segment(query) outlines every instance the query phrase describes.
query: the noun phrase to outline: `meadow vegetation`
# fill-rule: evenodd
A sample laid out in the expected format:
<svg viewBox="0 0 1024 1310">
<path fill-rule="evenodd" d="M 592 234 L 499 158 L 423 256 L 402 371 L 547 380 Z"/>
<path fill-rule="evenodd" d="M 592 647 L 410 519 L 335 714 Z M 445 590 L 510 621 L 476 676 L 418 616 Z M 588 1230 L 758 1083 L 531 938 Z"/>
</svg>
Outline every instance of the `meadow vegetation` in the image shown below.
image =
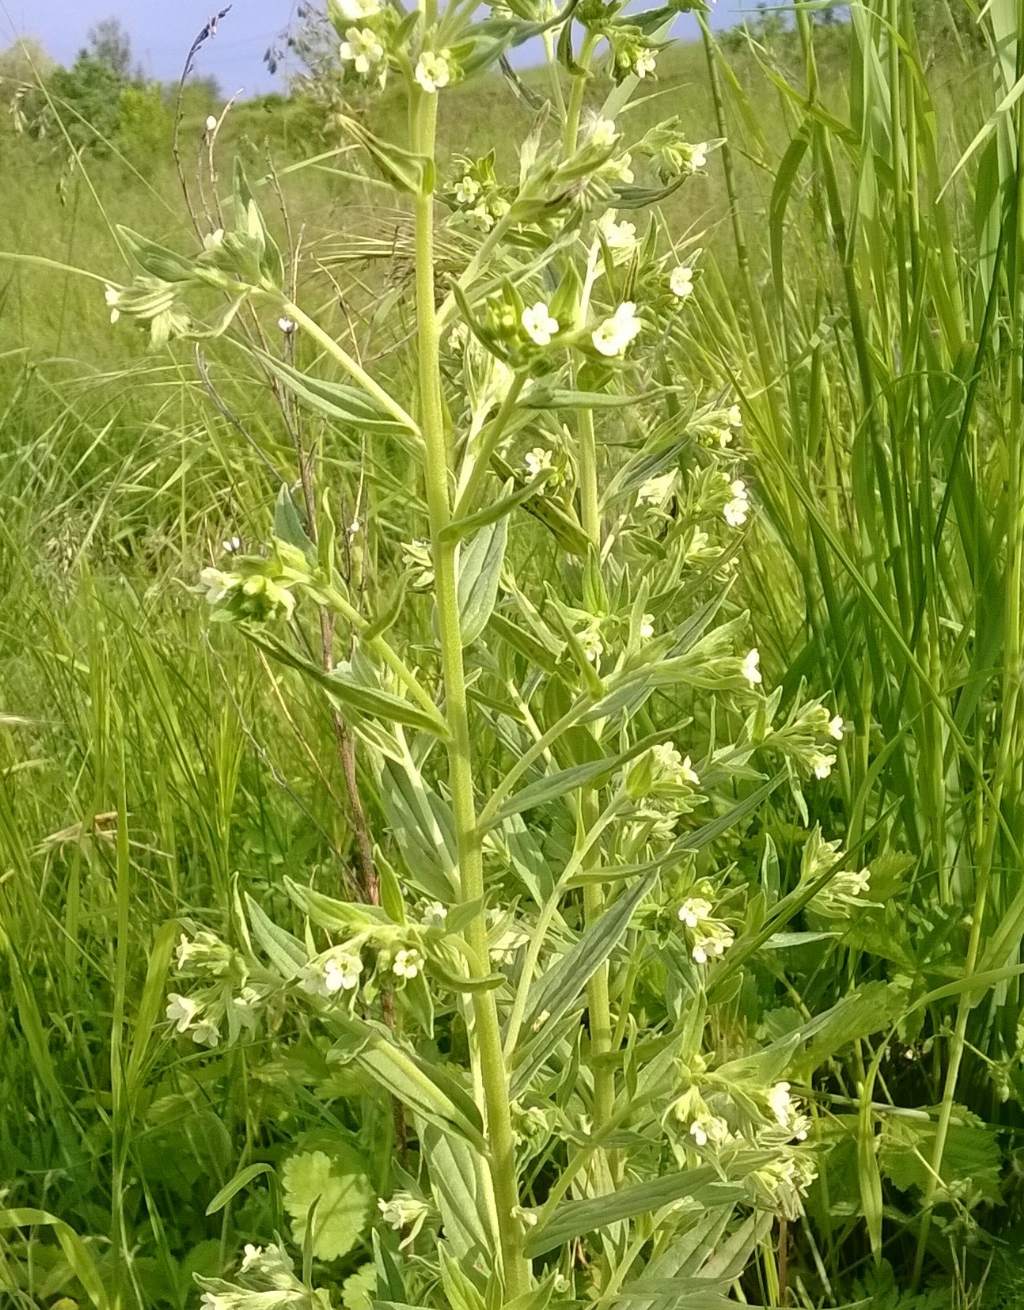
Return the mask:
<svg viewBox="0 0 1024 1310">
<path fill-rule="evenodd" d="M 365 17 L 368 63 L 316 61 L 292 95 L 226 105 L 195 85 L 179 101 L 139 82 L 109 44 L 66 71 L 0 60 L 0 163 L 10 191 L 0 211 L 0 901 L 0 1301 L 20 1310 L 316 1308 L 699 1310 L 738 1305 L 911 1310 L 1024 1306 L 1024 996 L 1024 626 L 1024 41 L 1024 5 L 867 0 L 832 16 L 808 2 L 739 32 L 663 49 L 671 11 L 628 16 L 592 0 L 541 32 L 554 7 L 527 0 L 483 16 L 426 2 L 405 25 L 374 0 L 331 0 L 330 52 Z M 549 62 L 514 74 L 497 58 L 529 31 Z"/>
</svg>

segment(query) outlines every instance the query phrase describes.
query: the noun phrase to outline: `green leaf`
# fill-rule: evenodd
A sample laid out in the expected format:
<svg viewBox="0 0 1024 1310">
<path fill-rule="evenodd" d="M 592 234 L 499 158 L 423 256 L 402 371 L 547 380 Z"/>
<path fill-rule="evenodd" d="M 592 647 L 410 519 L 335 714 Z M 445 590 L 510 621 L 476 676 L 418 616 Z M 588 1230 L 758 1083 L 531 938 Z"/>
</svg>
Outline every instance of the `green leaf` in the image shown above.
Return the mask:
<svg viewBox="0 0 1024 1310">
<path fill-rule="evenodd" d="M 479 637 L 488 623 L 496 601 L 507 540 L 508 525 L 507 518 L 502 518 L 478 531 L 459 558 L 458 594 L 463 644 L 469 646 Z"/>
<path fill-rule="evenodd" d="M 452 521 L 440 533 L 440 541 L 458 541 L 477 529 L 485 527 L 507 516 L 514 509 L 534 496 L 550 478 L 551 470 L 544 470 L 515 491 L 508 492 L 490 504 L 472 514 Z"/>
<path fill-rule="evenodd" d="M 232 1198 L 255 1178 L 265 1174 L 273 1174 L 273 1167 L 266 1163 L 257 1163 L 248 1166 L 236 1173 L 232 1179 L 219 1190 L 206 1208 L 205 1215 L 210 1216 L 220 1211 Z"/>
<path fill-rule="evenodd" d="M 340 1145 L 330 1155 L 321 1150 L 301 1153 L 290 1157 L 282 1165 L 283 1205 L 292 1220 L 292 1239 L 301 1246 L 310 1238 L 310 1248 L 315 1259 L 334 1260 L 350 1251 L 367 1227 L 375 1199 L 375 1193 L 365 1172 L 362 1159 L 356 1152 Z"/>
<path fill-rule="evenodd" d="M 623 894 L 580 937 L 569 950 L 543 972 L 530 988 L 524 1027 L 529 1032 L 542 1015 L 546 1015 L 544 1023 L 557 1022 L 583 991 L 587 983 L 621 941 L 637 908 L 656 883 L 658 872 L 652 872 Z"/>
<path fill-rule="evenodd" d="M 288 981 L 298 977 L 307 962 L 306 952 L 301 942 L 271 921 L 258 904 L 249 894 L 244 895 L 246 913 L 253 936 L 283 977 Z"/>
<path fill-rule="evenodd" d="M 351 1017 L 336 1016 L 334 1022 L 345 1031 L 348 1040 L 335 1046 L 332 1054 L 335 1058 L 352 1062 L 421 1117 L 444 1131 L 465 1139 L 486 1155 L 480 1112 L 471 1096 L 441 1067 L 433 1065 L 394 1041 L 386 1030 Z"/>
<path fill-rule="evenodd" d="M 447 728 L 440 714 L 433 714 L 404 698 L 357 680 L 348 668 L 340 665 L 330 673 L 290 649 L 275 638 L 247 626 L 246 637 L 279 662 L 300 672 L 323 687 L 340 706 L 349 711 L 379 719 L 385 723 L 398 723 L 425 731 L 442 738 L 448 737 Z"/>
<path fill-rule="evenodd" d="M 316 548 L 308 536 L 287 484 L 282 484 L 275 502 L 273 532 L 275 538 L 302 551 L 310 560 L 316 557 Z"/>
<path fill-rule="evenodd" d="M 29 1208 L 0 1210 L 0 1232 L 16 1228 L 51 1227 L 70 1268 L 82 1286 L 96 1310 L 110 1310 L 113 1304 L 108 1295 L 98 1267 L 87 1245 L 70 1226 L 60 1219 L 46 1211 Z"/>
<path fill-rule="evenodd" d="M 606 1195 L 559 1203 L 549 1219 L 530 1233 L 525 1244 L 525 1254 L 529 1257 L 537 1256 L 600 1228 L 658 1209 L 675 1201 L 686 1199 L 699 1206 L 710 1207 L 744 1199 L 747 1194 L 740 1181 L 755 1169 L 764 1167 L 775 1159 L 771 1152 L 742 1152 L 728 1163 L 724 1179 L 717 1166 L 707 1165 L 667 1174 L 653 1180 L 621 1189 Z"/>
<path fill-rule="evenodd" d="M 377 408 L 362 390 L 346 384 L 316 378 L 264 352 L 256 350 L 262 366 L 303 403 L 325 416 L 367 432 L 396 435 L 408 435 L 409 429 Z"/>
</svg>

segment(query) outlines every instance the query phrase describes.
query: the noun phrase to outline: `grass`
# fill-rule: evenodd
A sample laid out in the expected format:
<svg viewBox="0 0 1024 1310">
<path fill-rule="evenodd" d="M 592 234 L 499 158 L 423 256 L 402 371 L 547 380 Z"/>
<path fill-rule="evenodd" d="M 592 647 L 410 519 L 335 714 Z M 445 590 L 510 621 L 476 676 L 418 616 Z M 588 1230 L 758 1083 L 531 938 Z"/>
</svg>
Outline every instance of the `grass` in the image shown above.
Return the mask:
<svg viewBox="0 0 1024 1310">
<path fill-rule="evenodd" d="M 803 1015 L 816 1014 L 863 982 L 900 979 L 917 1006 L 887 1041 L 859 1037 L 837 1055 L 817 1089 L 833 1108 L 819 1182 L 793 1243 L 793 1305 L 891 1304 L 924 1275 L 941 1289 L 936 1305 L 1016 1304 L 1000 1242 L 1016 1243 L 1021 1120 L 1022 748 L 1020 586 L 1024 555 L 1020 364 L 1024 346 L 1018 104 L 948 184 L 956 164 L 1016 79 L 1016 5 L 990 5 L 1002 62 L 945 45 L 923 50 L 907 6 L 880 0 L 846 31 L 738 53 L 683 49 L 637 117 L 681 113 L 694 139 L 727 135 L 730 166 L 665 204 L 665 230 L 705 248 L 699 292 L 669 367 L 740 395 L 758 516 L 733 599 L 751 612 L 769 679 L 793 699 L 807 679 L 854 725 L 830 784 L 809 797 L 810 816 L 872 868 L 884 905 L 747 983 Z M 280 471 L 294 477 L 294 455 L 270 397 L 236 369 L 225 344 L 205 350 L 218 404 L 183 347 L 155 356 L 107 321 L 97 286 L 56 271 L 5 264 L 0 289 L 0 575 L 5 602 L 0 619 L 0 945 L 9 1001 L 0 1042 L 0 1153 L 9 1206 L 49 1211 L 82 1235 L 115 1305 L 189 1304 L 192 1272 L 220 1273 L 239 1245 L 284 1227 L 279 1195 L 262 1183 L 205 1217 L 214 1194 L 255 1159 L 278 1163 L 301 1135 L 330 1126 L 368 1144 L 387 1118 L 377 1106 L 330 1099 L 315 1048 L 234 1050 L 215 1066 L 165 1040 L 161 1024 L 175 924 L 196 922 L 234 933 L 236 884 L 298 933 L 302 919 L 279 892 L 282 873 L 309 872 L 324 891 L 343 885 L 351 845 L 328 718 L 314 699 L 286 699 L 261 657 L 209 623 L 188 586 L 229 535 L 261 540 Z M 0 212 L 0 248 L 117 274 L 116 221 L 184 249 L 188 229 L 169 167 L 142 179 L 114 160 L 91 161 L 55 199 L 56 163 L 34 146 L 3 138 L 0 149 L 19 182 L 19 201 Z M 331 278 L 314 283 L 340 331 L 350 315 L 373 351 L 413 330 L 402 309 L 412 271 L 401 259 L 361 260 L 382 232 L 403 252 L 408 217 L 380 209 L 376 191 L 322 168 L 286 173 L 308 144 L 275 124 L 274 153 L 293 223 Z M 76 1290 L 82 1254 L 45 1240 L 44 1221 L 0 1234 L 0 1284 L 18 1307 L 51 1306 Z M 498 78 L 451 93 L 440 152 L 496 147 L 502 168 L 530 113 Z M 733 853 L 782 894 L 796 887 L 802 841 L 789 798 L 769 803 L 763 831 Z M 367 510 L 380 526 L 366 575 L 384 597 L 396 559 L 388 538 L 411 535 L 400 473 L 376 464 Z M 350 508 L 358 481 L 354 455 L 324 428 L 316 437 L 334 493 Z M 262 161 L 262 123 L 243 108 L 223 147 Z M 900 1139 L 904 1109 L 925 1110 L 929 1129 Z M 898 1274 L 890 1293 L 869 1272 L 884 1255 Z M 398 122 L 386 101 L 380 131 Z"/>
</svg>

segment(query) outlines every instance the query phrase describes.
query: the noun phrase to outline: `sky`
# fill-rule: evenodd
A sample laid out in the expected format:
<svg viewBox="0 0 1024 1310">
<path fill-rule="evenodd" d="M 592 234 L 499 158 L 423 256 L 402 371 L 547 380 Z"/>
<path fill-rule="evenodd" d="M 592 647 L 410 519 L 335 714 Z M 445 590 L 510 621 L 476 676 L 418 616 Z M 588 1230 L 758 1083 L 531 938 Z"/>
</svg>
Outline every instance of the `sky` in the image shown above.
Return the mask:
<svg viewBox="0 0 1024 1310">
<path fill-rule="evenodd" d="M 36 36 L 59 63 L 70 63 L 84 42 L 90 25 L 110 15 L 120 18 L 132 37 L 134 54 L 148 76 L 164 81 L 177 80 L 188 47 L 214 11 L 224 7 L 228 0 L 0 0 L 0 50 L 21 35 Z M 299 0 L 234 0 L 230 14 L 221 22 L 217 37 L 205 46 L 196 73 L 216 76 L 224 93 L 258 94 L 282 85 L 269 75 L 263 63 L 263 52 L 289 24 Z M 715 25 L 729 25 L 746 10 L 755 9 L 755 0 L 718 0 Z M 688 35 L 682 24 L 679 35 Z"/>
</svg>

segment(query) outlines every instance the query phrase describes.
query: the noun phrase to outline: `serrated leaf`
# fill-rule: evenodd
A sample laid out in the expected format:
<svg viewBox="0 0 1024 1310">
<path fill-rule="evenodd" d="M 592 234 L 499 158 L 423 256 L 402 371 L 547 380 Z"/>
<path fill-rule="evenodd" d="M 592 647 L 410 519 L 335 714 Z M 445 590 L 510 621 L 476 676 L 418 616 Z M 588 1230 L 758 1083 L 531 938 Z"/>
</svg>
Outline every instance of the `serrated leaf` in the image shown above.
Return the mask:
<svg viewBox="0 0 1024 1310">
<path fill-rule="evenodd" d="M 376 1196 L 365 1173 L 362 1160 L 355 1152 L 340 1147 L 331 1156 L 323 1151 L 304 1152 L 290 1157 L 282 1165 L 283 1205 L 292 1220 L 292 1239 L 301 1246 L 309 1239 L 314 1258 L 325 1260 L 336 1259 L 350 1251 L 367 1227 Z"/>
</svg>

